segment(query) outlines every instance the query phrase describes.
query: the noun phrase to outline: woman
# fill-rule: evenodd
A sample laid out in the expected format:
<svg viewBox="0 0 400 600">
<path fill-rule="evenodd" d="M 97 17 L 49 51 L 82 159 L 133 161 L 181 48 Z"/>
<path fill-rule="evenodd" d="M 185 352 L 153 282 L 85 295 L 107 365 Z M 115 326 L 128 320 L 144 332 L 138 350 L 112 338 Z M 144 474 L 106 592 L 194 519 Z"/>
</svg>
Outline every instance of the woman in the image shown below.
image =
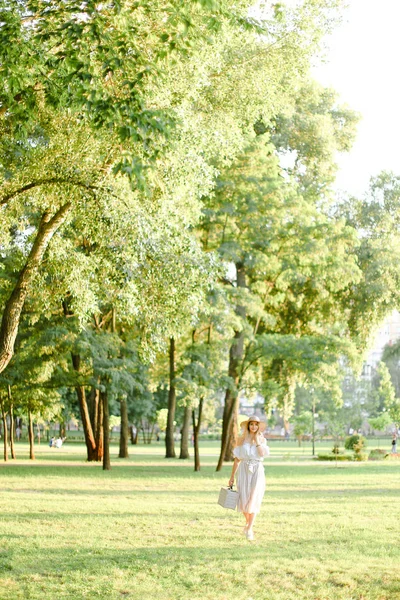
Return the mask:
<svg viewBox="0 0 400 600">
<path fill-rule="evenodd" d="M 238 440 L 238 444 L 235 448 L 233 453 L 235 457 L 231 477 L 229 481 L 229 486 L 233 485 L 236 472 L 237 472 L 236 482 L 239 495 L 237 510 L 244 513 L 246 524 L 243 531 L 249 541 L 254 539 L 253 526 L 256 514 L 260 511 L 261 504 L 265 490 L 265 477 L 263 465 L 263 461 L 264 457 L 269 455 L 269 450 L 262 432 L 265 428 L 265 423 L 261 422 L 258 416 L 253 416 L 246 421 L 241 423 L 242 434 Z"/>
</svg>

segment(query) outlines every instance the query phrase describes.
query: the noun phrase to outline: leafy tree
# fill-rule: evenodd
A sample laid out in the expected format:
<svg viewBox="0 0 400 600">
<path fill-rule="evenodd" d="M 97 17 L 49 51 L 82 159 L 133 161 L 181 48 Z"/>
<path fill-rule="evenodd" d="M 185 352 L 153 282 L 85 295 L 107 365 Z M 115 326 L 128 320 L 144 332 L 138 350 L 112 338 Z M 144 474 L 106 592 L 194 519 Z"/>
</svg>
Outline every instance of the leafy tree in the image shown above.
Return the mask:
<svg viewBox="0 0 400 600">
<path fill-rule="evenodd" d="M 294 424 L 293 434 L 297 437 L 299 445 L 300 446 L 304 435 L 311 433 L 312 429 L 312 421 L 313 415 L 309 412 L 303 412 L 293 418 Z"/>
<path fill-rule="evenodd" d="M 235 165 L 221 173 L 215 193 L 206 206 L 203 227 L 203 243 L 206 248 L 217 247 L 222 259 L 235 265 L 236 276 L 232 282 L 226 278 L 228 300 L 236 308 L 234 341 L 230 351 L 229 376 L 231 384 L 226 389 L 222 456 L 229 457 L 229 438 L 231 439 L 239 389 L 245 385 L 245 379 L 256 366 L 260 373 L 258 387 L 262 387 L 262 379 L 275 382 L 287 418 L 291 414 L 295 384 L 301 374 L 307 373 L 320 383 L 335 379 L 334 374 L 338 357 L 347 345 L 336 335 L 343 327 L 334 308 L 338 304 L 336 298 L 347 282 L 357 277 L 357 267 L 350 253 L 355 240 L 352 231 L 332 219 L 310 201 L 298 195 L 296 187 L 281 178 L 278 164 L 271 145 L 259 136 Z M 319 360 L 315 351 L 309 352 L 313 346 L 332 353 L 329 359 L 323 351 Z M 290 366 L 290 353 L 293 353 L 293 362 Z"/>
</svg>

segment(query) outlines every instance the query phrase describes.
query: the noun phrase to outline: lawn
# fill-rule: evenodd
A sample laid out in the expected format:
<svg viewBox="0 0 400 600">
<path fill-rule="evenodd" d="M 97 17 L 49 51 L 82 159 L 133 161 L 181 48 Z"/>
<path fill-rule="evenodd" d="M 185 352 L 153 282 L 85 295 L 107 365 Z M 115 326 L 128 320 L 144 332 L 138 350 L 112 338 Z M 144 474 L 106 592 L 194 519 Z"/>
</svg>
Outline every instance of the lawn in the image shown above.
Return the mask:
<svg viewBox="0 0 400 600">
<path fill-rule="evenodd" d="M 42 445 L 37 451 L 37 462 L 29 464 L 26 444 L 17 445 L 19 460 L 0 465 L 1 489 L 0 600 L 84 599 L 232 600 L 400 600 L 400 504 L 399 500 L 400 462 L 325 463 L 309 460 L 309 446 L 304 450 L 290 443 L 272 443 L 272 457 L 266 461 L 267 491 L 261 512 L 255 526 L 256 540 L 250 543 L 241 535 L 242 516 L 232 511 L 226 511 L 216 504 L 219 488 L 227 482 L 231 467 L 226 466 L 222 474 L 215 472 L 217 442 L 202 445 L 202 471 L 193 473 L 192 461 L 164 460 L 162 445 L 136 446 L 128 461 L 113 459 L 111 472 L 103 472 L 101 466 L 84 463 L 84 446 L 77 444 L 66 445 L 58 450 Z"/>
</svg>

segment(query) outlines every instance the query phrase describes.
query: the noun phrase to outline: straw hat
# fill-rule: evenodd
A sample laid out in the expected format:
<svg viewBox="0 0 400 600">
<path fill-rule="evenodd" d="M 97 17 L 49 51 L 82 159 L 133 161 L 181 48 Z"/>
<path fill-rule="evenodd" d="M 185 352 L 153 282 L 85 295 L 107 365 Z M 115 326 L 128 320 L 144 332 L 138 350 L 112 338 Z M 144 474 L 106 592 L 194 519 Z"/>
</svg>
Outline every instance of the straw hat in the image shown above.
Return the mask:
<svg viewBox="0 0 400 600">
<path fill-rule="evenodd" d="M 253 416 L 248 418 L 248 420 L 240 422 L 240 428 L 244 430 L 248 428 L 249 423 L 254 422 L 258 424 L 259 426 L 259 431 L 261 432 L 265 430 L 266 428 L 266 423 L 263 421 L 257 416 Z"/>
</svg>

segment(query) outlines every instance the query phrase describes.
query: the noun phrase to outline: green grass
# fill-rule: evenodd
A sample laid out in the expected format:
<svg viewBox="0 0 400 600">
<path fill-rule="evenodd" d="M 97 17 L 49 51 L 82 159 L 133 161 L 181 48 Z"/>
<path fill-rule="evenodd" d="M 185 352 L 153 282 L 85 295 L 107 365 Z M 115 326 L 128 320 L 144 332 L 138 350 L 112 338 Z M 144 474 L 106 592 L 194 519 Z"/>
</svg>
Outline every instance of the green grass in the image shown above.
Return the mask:
<svg viewBox="0 0 400 600">
<path fill-rule="evenodd" d="M 202 471 L 194 474 L 192 461 L 164 460 L 162 445 L 132 447 L 129 462 L 114 458 L 112 471 L 103 473 L 101 466 L 84 463 L 84 446 L 67 445 L 58 450 L 41 445 L 34 465 L 29 463 L 26 444 L 17 445 L 19 459 L 1 467 L 0 510 L 0 600 L 85 599 L 232 600 L 398 600 L 400 596 L 399 482 L 400 462 L 322 464 L 309 460 L 310 446 L 304 453 L 292 443 L 272 443 L 272 457 L 266 461 L 267 489 L 262 510 L 255 524 L 256 541 L 248 542 L 241 536 L 242 516 L 232 511 L 226 511 L 216 504 L 220 486 L 226 484 L 231 469 L 227 465 L 222 473 L 215 473 L 217 443 L 207 443 L 202 448 Z M 318 453 L 330 449 L 331 444 L 317 446 Z"/>
</svg>

